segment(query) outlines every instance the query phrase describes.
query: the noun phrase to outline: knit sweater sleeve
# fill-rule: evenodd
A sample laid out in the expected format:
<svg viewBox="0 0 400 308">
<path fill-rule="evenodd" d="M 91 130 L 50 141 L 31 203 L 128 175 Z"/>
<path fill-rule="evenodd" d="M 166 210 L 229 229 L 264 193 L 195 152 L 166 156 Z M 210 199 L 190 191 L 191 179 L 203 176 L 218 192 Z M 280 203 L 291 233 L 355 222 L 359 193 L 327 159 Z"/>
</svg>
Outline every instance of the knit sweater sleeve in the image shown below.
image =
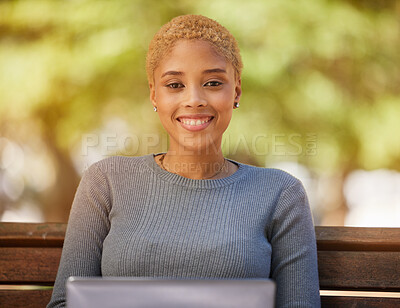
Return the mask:
<svg viewBox="0 0 400 308">
<path fill-rule="evenodd" d="M 99 168 L 94 164 L 85 172 L 79 185 L 71 209 L 62 254 L 51 300 L 47 307 L 49 308 L 58 307 L 64 307 L 66 298 L 65 285 L 67 279 L 71 276 L 101 276 L 101 261 L 103 241 L 108 233 L 110 227 L 110 223 L 108 218 L 111 204 L 107 180 Z"/>
<path fill-rule="evenodd" d="M 272 220 L 269 230 L 270 241 L 272 246 L 271 269 L 271 278 L 276 281 L 277 286 L 276 307 L 286 308 L 287 307 L 320 307 L 319 284 L 315 234 L 312 217 L 306 194 L 301 182 L 296 179 L 296 183 L 283 190 L 279 198 Z"/>
</svg>

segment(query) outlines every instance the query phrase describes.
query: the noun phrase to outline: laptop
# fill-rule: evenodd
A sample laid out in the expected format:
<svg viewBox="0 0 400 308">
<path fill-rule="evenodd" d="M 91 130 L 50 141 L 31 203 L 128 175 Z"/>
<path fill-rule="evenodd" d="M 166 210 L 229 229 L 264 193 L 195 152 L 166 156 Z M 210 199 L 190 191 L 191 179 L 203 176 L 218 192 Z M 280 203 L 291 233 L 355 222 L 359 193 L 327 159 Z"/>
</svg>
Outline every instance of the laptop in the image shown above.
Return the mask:
<svg viewBox="0 0 400 308">
<path fill-rule="evenodd" d="M 145 308 L 181 308 L 185 307 L 202 308 L 273 308 L 275 299 L 275 283 L 268 279 L 176 279 L 154 278 L 135 278 L 85 277 L 70 277 L 66 282 L 67 298 L 67 308 Z"/>
</svg>

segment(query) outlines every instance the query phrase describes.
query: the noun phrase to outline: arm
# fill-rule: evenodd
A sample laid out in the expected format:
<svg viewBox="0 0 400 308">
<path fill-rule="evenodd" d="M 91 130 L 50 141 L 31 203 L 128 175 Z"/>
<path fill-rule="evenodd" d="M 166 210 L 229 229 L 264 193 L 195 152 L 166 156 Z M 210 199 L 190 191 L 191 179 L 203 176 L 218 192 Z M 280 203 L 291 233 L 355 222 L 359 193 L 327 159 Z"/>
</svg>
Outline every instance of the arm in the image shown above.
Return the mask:
<svg viewBox="0 0 400 308">
<path fill-rule="evenodd" d="M 273 216 L 269 230 L 269 238 L 272 246 L 271 277 L 276 282 L 277 286 L 276 307 L 320 307 L 319 286 L 316 243 L 315 234 L 311 213 L 306 194 L 301 183 L 298 181 L 283 191 L 280 196 Z"/>
<path fill-rule="evenodd" d="M 101 276 L 101 264 L 102 248 L 104 239 L 108 233 L 110 226 L 108 216 L 111 206 L 110 194 L 107 180 L 104 175 L 96 165 L 92 165 L 84 174 L 77 190 L 72 206 L 69 219 L 60 263 L 53 291 L 52 298 L 47 307 L 64 307 L 66 298 L 65 289 L 65 284 L 68 277 L 73 276 Z"/>
</svg>

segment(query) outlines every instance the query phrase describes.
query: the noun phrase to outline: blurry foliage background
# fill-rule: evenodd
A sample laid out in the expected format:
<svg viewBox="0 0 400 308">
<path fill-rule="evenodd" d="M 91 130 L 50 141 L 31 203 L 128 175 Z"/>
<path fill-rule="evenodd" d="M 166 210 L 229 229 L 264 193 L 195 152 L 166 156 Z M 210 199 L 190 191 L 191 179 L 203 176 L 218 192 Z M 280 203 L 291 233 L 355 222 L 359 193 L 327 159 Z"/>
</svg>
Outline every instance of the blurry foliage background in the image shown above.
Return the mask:
<svg viewBox="0 0 400 308">
<path fill-rule="evenodd" d="M 95 160 L 111 155 L 140 155 L 167 150 L 166 136 L 148 98 L 148 88 L 145 71 L 145 56 L 150 39 L 163 23 L 180 14 L 201 14 L 217 20 L 231 31 L 239 42 L 245 67 L 242 75 L 243 93 L 240 109 L 236 110 L 224 140 L 223 149 L 228 157 L 247 163 L 266 166 L 289 161 L 304 167 L 314 182 L 311 200 L 316 224 L 343 224 L 348 210 L 344 187 L 346 179 L 355 170 L 389 169 L 400 172 L 400 1 L 302 0 L 240 1 L 236 0 L 204 1 L 177 0 L 173 1 L 126 0 L 112 1 L 91 0 L 49 1 L 0 1 L 0 215 L 12 209 L 30 208 L 41 213 L 40 220 L 53 221 L 66 221 L 75 191 L 84 168 Z M 397 214 L 400 218 L 400 200 L 396 200 Z"/>
</svg>

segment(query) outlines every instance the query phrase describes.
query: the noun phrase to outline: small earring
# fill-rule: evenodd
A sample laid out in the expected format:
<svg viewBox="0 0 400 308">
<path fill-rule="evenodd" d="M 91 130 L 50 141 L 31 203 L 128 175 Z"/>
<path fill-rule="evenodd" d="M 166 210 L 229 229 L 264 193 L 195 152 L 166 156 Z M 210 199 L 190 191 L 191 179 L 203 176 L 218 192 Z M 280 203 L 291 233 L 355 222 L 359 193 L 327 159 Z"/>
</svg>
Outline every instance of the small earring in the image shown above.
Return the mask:
<svg viewBox="0 0 400 308">
<path fill-rule="evenodd" d="M 153 108 L 154 112 L 157 112 L 157 107 L 155 105 Z"/>
<path fill-rule="evenodd" d="M 239 102 L 234 102 L 234 106 L 235 108 L 239 108 L 240 105 Z"/>
</svg>

